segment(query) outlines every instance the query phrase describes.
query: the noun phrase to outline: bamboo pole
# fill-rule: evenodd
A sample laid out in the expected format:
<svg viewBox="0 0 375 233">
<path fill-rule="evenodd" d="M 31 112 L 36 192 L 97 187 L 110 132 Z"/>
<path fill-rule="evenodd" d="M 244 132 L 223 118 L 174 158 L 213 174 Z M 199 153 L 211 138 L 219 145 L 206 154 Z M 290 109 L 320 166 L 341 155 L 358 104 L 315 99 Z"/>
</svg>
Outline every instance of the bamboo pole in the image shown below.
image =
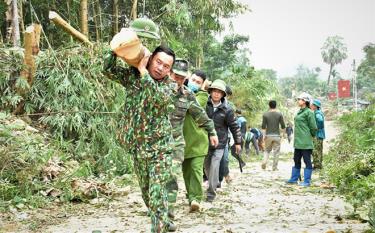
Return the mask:
<svg viewBox="0 0 375 233">
<path fill-rule="evenodd" d="M 138 0 L 133 0 L 132 8 L 131 13 L 131 18 L 133 18 L 133 20 L 137 19 L 137 8 Z"/>
<path fill-rule="evenodd" d="M 90 46 L 93 46 L 92 42 L 90 42 L 88 38 L 83 34 L 74 28 L 57 14 L 56 12 L 52 11 L 50 11 L 49 14 L 49 19 L 55 23 L 57 25 L 61 27 L 67 32 L 74 37 L 80 41 L 85 43 Z"/>
<path fill-rule="evenodd" d="M 86 0 L 81 0 L 80 3 L 80 24 L 82 33 L 87 37 L 88 37 L 88 32 L 89 34 L 88 27 L 88 1 Z"/>
<path fill-rule="evenodd" d="M 13 44 L 15 47 L 19 47 L 21 43 L 20 37 L 19 20 L 18 9 L 17 0 L 12 0 L 12 20 L 13 33 L 12 35 L 13 40 Z"/>
<path fill-rule="evenodd" d="M 119 19 L 119 5 L 118 0 L 113 0 L 113 17 L 114 15 L 112 25 L 113 25 L 112 32 L 113 35 L 117 34 L 119 31 L 119 26 L 118 28 L 119 22 L 118 23 Z"/>
</svg>

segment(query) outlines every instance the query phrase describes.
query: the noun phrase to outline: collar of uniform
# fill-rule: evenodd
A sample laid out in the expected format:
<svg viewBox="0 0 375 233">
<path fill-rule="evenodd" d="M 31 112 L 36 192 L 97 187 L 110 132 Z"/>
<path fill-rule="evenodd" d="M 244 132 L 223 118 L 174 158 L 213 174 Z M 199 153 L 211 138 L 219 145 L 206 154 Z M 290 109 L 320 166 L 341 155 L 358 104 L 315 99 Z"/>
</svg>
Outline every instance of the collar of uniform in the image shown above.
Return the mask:
<svg viewBox="0 0 375 233">
<path fill-rule="evenodd" d="M 310 108 L 306 107 L 304 108 L 300 108 L 299 112 L 297 113 L 299 114 L 309 109 Z"/>
</svg>

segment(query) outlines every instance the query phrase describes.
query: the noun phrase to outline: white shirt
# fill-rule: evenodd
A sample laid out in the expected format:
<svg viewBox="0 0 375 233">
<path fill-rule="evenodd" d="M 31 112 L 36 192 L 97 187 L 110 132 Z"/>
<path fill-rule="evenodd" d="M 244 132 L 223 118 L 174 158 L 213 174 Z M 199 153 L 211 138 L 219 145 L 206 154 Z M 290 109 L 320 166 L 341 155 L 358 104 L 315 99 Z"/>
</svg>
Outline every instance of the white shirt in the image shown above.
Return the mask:
<svg viewBox="0 0 375 233">
<path fill-rule="evenodd" d="M 214 112 L 216 112 L 216 111 L 218 107 L 219 106 L 223 103 L 221 101 L 217 104 L 215 104 L 213 103 Z"/>
</svg>

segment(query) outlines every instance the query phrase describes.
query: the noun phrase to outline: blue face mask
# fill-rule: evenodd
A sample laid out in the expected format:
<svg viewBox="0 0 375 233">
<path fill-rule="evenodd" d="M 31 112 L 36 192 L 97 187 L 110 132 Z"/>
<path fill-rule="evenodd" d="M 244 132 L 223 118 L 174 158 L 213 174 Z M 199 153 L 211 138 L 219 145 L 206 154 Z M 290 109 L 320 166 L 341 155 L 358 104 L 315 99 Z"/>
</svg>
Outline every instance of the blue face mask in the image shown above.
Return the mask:
<svg viewBox="0 0 375 233">
<path fill-rule="evenodd" d="M 192 82 L 188 82 L 188 87 L 191 91 L 195 93 L 196 92 L 200 89 L 200 87 L 196 85 L 196 84 Z"/>
</svg>

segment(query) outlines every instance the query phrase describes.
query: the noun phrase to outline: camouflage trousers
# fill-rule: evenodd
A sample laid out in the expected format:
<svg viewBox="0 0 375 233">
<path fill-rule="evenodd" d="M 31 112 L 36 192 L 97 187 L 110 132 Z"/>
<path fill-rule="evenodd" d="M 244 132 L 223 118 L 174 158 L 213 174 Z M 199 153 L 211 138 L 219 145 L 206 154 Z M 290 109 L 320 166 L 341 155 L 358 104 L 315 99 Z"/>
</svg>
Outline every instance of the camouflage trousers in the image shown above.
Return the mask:
<svg viewBox="0 0 375 233">
<path fill-rule="evenodd" d="M 157 151 L 151 152 L 143 152 L 138 151 L 138 153 L 133 153 L 134 169 L 137 176 L 139 185 L 141 189 L 143 199 L 147 207 L 148 207 L 151 219 L 151 232 L 167 232 L 170 221 L 168 215 L 168 199 L 166 187 L 166 183 L 170 178 L 171 160 L 171 156 Z"/>
<path fill-rule="evenodd" d="M 176 144 L 172 158 L 171 176 L 170 177 L 166 185 L 167 190 L 168 194 L 169 208 L 173 209 L 175 204 L 177 200 L 178 187 L 177 178 L 182 172 L 182 163 L 184 160 L 184 143 L 180 143 L 180 144 L 176 143 Z"/>
<path fill-rule="evenodd" d="M 323 156 L 323 140 L 315 138 L 313 140 L 314 146 L 313 153 L 312 151 L 313 167 L 316 168 L 320 169 L 322 168 Z"/>
</svg>

